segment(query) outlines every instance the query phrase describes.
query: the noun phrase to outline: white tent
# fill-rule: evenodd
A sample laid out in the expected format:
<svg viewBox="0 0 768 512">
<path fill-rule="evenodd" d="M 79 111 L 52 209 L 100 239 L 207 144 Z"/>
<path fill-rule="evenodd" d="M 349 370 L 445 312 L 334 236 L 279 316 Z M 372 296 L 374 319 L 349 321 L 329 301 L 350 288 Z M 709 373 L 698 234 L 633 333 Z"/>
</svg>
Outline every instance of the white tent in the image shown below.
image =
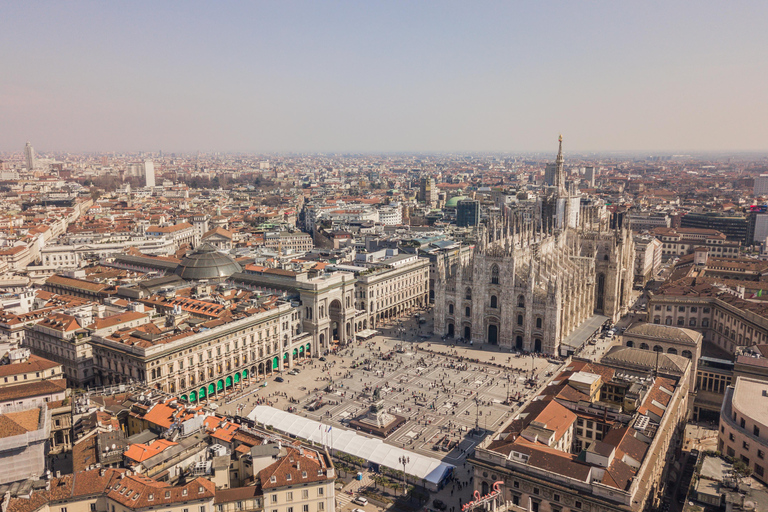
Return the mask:
<svg viewBox="0 0 768 512">
<path fill-rule="evenodd" d="M 411 459 L 404 469 L 412 482 L 421 484 L 425 480 L 428 488 L 436 490 L 442 480 L 449 476 L 454 466 L 434 458 L 425 456 L 384 443 L 381 439 L 373 439 L 339 427 L 333 427 L 268 406 L 259 405 L 247 417 L 252 420 L 270 426 L 275 430 L 324 445 L 330 449 L 346 453 L 388 468 L 402 470 L 402 464 L 398 460 L 403 456 Z"/>
</svg>

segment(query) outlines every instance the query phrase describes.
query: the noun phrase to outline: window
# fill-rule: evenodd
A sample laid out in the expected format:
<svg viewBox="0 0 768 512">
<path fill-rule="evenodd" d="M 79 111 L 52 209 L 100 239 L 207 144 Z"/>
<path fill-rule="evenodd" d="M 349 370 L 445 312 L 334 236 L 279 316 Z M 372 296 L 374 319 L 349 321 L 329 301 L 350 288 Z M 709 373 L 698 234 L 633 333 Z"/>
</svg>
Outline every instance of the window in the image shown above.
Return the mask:
<svg viewBox="0 0 768 512">
<path fill-rule="evenodd" d="M 465 292 L 465 299 L 467 300 L 471 300 L 472 298 L 471 288 L 467 288 Z"/>
<path fill-rule="evenodd" d="M 498 307 L 497 301 L 497 297 L 494 295 L 492 295 L 490 299 L 490 307 L 495 309 L 496 308 Z"/>
<path fill-rule="evenodd" d="M 763 450 L 758 449 L 757 453 L 757 457 L 760 459 L 764 459 L 765 454 Z"/>
<path fill-rule="evenodd" d="M 759 437 L 760 431 L 759 427 L 755 425 L 754 427 L 753 425 L 753 435 L 757 437 Z"/>
<path fill-rule="evenodd" d="M 728 456 L 733 457 L 735 454 L 735 452 L 733 448 L 729 446 L 728 445 L 726 452 Z"/>
<path fill-rule="evenodd" d="M 466 317 L 470 317 L 471 315 L 471 309 L 470 307 L 466 307 L 465 310 L 465 315 Z"/>
<path fill-rule="evenodd" d="M 517 325 L 522 326 L 523 324 L 523 315 L 518 315 L 517 318 Z"/>
<path fill-rule="evenodd" d="M 581 509 L 582 507 L 582 502 L 578 501 L 576 501 L 574 505 L 575 508 L 577 509 Z"/>
<path fill-rule="evenodd" d="M 303 512 L 309 512 L 309 506 L 310 505 L 307 504 L 303 505 Z"/>
<path fill-rule="evenodd" d="M 302 490 L 302 499 L 308 499 L 309 497 L 309 491 L 307 489 L 303 489 L 305 490 Z"/>
<path fill-rule="evenodd" d="M 293 500 L 293 493 L 289 491 L 289 492 L 286 493 L 286 499 L 289 503 L 290 502 Z"/>
<path fill-rule="evenodd" d="M 272 496 L 271 494 L 271 503 L 276 504 L 278 502 L 278 498 L 277 494 L 273 494 Z"/>
<path fill-rule="evenodd" d="M 540 492 L 538 487 L 534 487 L 533 490 L 533 494 L 535 495 L 539 495 L 539 491 Z"/>
<path fill-rule="evenodd" d="M 520 295 L 518 298 L 518 307 L 523 308 L 525 308 L 525 299 L 523 295 Z"/>
<path fill-rule="evenodd" d="M 520 487 L 519 482 L 520 481 L 513 481 L 513 487 L 516 489 Z"/>
<path fill-rule="evenodd" d="M 318 511 L 323 511 L 324 509 L 324 502 L 320 501 L 319 503 L 318 501 Z"/>
<path fill-rule="evenodd" d="M 454 312 L 454 308 L 453 304 L 449 304 L 448 309 L 450 314 L 452 315 Z"/>
<path fill-rule="evenodd" d="M 555 494 L 553 495 L 553 499 L 555 502 L 559 502 L 560 500 L 560 496 L 559 494 Z"/>
<path fill-rule="evenodd" d="M 685 312 L 685 306 L 679 306 L 679 307 L 678 311 L 681 312 Z"/>
<path fill-rule="evenodd" d="M 743 462 L 748 466 L 750 462 L 748 457 L 741 455 L 740 457 Z"/>
<path fill-rule="evenodd" d="M 491 277 L 491 284 L 498 285 L 499 283 L 499 270 L 497 265 L 492 266 Z"/>
<path fill-rule="evenodd" d="M 747 441 L 743 441 L 743 449 L 748 450 L 749 450 L 749 443 Z"/>
<path fill-rule="evenodd" d="M 516 494 L 513 494 L 512 497 L 512 501 L 515 506 L 519 506 L 520 504 L 520 496 Z"/>
<path fill-rule="evenodd" d="M 92 512 L 96 512 L 96 505 L 95 503 L 91 503 L 90 506 L 90 511 Z"/>
<path fill-rule="evenodd" d="M 740 426 L 742 429 L 745 428 L 745 419 L 742 417 L 740 420 Z"/>
</svg>

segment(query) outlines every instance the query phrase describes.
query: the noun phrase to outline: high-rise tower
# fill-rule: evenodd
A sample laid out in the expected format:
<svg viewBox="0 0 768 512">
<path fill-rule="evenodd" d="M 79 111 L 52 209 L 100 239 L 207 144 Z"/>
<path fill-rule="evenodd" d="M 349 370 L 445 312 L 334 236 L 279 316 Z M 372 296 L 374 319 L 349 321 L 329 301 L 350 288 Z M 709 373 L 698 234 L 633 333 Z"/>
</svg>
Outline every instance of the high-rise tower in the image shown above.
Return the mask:
<svg viewBox="0 0 768 512">
<path fill-rule="evenodd" d="M 28 140 L 25 146 L 25 153 L 27 170 L 30 171 L 34 170 L 35 164 L 35 157 L 34 150 L 30 142 Z"/>
<path fill-rule="evenodd" d="M 144 165 L 145 187 L 155 187 L 155 180 L 154 165 L 151 160 L 145 160 Z"/>
</svg>

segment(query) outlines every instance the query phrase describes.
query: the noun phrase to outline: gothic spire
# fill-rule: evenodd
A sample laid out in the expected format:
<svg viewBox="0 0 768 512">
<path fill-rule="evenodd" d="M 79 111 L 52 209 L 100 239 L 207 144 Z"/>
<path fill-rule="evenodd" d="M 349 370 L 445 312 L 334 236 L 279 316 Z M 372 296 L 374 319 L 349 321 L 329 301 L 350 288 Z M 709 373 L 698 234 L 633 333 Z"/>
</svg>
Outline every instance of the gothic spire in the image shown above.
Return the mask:
<svg viewBox="0 0 768 512">
<path fill-rule="evenodd" d="M 563 138 L 561 134 L 559 137 L 559 148 L 555 163 L 556 163 L 556 185 L 561 193 L 561 194 L 565 194 L 565 178 L 563 170 L 564 159 L 562 150 L 562 146 Z"/>
</svg>

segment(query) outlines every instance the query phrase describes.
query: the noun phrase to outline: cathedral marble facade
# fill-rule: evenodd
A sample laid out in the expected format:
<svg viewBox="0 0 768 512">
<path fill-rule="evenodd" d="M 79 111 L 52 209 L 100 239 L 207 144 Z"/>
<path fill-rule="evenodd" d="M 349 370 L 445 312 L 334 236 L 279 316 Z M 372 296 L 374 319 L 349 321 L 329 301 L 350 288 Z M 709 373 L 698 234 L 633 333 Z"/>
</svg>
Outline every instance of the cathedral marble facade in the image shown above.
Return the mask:
<svg viewBox="0 0 768 512">
<path fill-rule="evenodd" d="M 627 311 L 633 279 L 634 244 L 631 232 L 616 216 L 609 215 L 604 205 L 592 203 L 582 204 L 578 195 L 564 187 L 562 141 L 556 162 L 557 172 L 554 185 L 548 188 L 540 203 L 536 218 L 525 220 L 508 209 L 481 228 L 481 234 L 469 260 L 463 263 L 438 261 L 434 314 L 436 331 L 446 336 L 493 344 L 525 351 L 561 355 L 562 341 L 586 320 L 596 315 L 603 315 L 615 321 Z"/>
</svg>

